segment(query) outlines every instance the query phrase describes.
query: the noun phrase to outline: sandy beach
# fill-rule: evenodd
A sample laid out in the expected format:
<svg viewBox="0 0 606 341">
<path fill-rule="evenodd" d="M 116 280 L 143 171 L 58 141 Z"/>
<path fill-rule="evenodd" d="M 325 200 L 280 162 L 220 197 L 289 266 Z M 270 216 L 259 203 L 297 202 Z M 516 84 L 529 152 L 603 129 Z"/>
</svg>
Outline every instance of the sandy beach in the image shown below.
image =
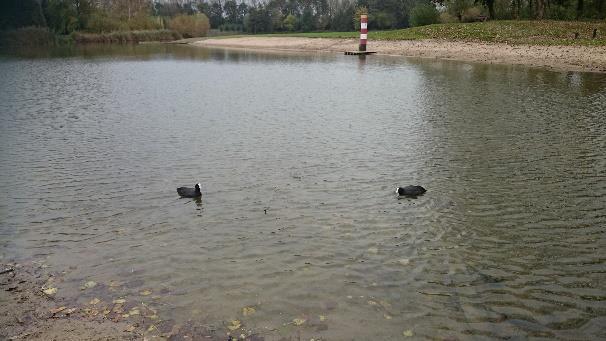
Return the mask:
<svg viewBox="0 0 606 341">
<path fill-rule="evenodd" d="M 606 73 L 606 47 L 566 46 L 546 46 L 512 45 L 497 43 L 459 42 L 435 40 L 407 40 L 403 41 L 369 41 L 368 51 L 375 51 L 379 54 L 465 61 L 492 64 L 504 64 L 519 65 L 564 71 L 578 71 Z M 357 50 L 358 43 L 357 39 L 337 39 L 286 37 L 251 37 L 208 39 L 192 42 L 191 45 L 209 47 L 222 47 L 273 50 L 312 51 L 340 52 Z"/>
</svg>

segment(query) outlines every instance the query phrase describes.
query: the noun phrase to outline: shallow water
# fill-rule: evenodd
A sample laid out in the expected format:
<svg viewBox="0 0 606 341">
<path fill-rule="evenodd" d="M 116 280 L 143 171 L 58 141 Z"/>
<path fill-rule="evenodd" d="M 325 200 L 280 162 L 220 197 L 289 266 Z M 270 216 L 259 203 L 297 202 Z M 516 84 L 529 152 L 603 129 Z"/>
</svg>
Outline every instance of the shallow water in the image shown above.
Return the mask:
<svg viewBox="0 0 606 341">
<path fill-rule="evenodd" d="M 282 54 L 159 45 L 93 47 L 7 56 L 0 58 L 0 252 L 2 260 L 35 258 L 58 270 L 69 269 L 57 295 L 64 297 L 82 295 L 78 287 L 87 281 L 123 283 L 125 297 L 147 290 L 159 295 L 137 298 L 158 308 L 161 318 L 180 323 L 190 320 L 219 327 L 237 319 L 269 340 L 290 337 L 338 340 L 377 340 L 404 338 L 525 338 L 606 339 L 606 75 L 582 73 L 560 73 L 518 67 L 374 56 L 366 59 L 330 54 Z M 394 193 L 396 185 L 421 184 L 429 191 L 418 198 L 398 199 Z M 176 186 L 203 183 L 203 200 L 177 199 Z M 254 313 L 243 316 L 242 307 L 254 307 Z"/>
</svg>

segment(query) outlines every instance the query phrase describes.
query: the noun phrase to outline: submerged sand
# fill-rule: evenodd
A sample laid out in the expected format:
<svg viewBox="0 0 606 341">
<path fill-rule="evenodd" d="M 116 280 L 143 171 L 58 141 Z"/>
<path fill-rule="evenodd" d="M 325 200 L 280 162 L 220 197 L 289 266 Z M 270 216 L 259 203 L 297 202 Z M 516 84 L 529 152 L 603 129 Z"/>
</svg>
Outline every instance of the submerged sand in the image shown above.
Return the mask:
<svg viewBox="0 0 606 341">
<path fill-rule="evenodd" d="M 101 319 L 85 319 L 81 317 L 81 309 L 76 309 L 74 305 L 44 293 L 41 289 L 48 285 L 48 279 L 57 277 L 47 273 L 34 263 L 24 264 L 16 264 L 0 264 L 0 340 L 136 340 L 139 336 L 128 331 L 129 325 L 123 322 L 117 322 Z"/>
<path fill-rule="evenodd" d="M 506 64 L 521 65 L 565 71 L 581 71 L 606 73 L 606 47 L 570 46 L 546 46 L 512 45 L 497 43 L 463 42 L 436 40 L 405 40 L 401 41 L 370 41 L 368 47 L 368 51 L 375 51 L 379 54 L 454 60 L 492 64 Z M 358 49 L 358 41 L 354 39 L 337 39 L 286 37 L 251 37 L 242 37 L 202 40 L 190 43 L 197 46 L 244 48 L 272 50 L 315 51 L 335 52 L 354 51 Z"/>
</svg>

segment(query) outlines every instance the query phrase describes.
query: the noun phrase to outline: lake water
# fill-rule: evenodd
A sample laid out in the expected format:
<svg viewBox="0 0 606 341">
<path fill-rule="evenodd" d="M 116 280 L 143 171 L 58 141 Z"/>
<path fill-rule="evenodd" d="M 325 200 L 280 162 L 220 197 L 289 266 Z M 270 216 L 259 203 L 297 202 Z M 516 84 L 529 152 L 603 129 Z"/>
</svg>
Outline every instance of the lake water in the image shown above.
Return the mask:
<svg viewBox="0 0 606 341">
<path fill-rule="evenodd" d="M 520 338 L 605 339 L 606 331 L 606 74 L 552 72 L 521 67 L 375 56 L 365 59 L 331 54 L 266 53 L 161 45 L 90 47 L 1 57 L 0 66 L 0 260 L 35 259 L 64 275 L 57 296 L 83 305 L 93 297 L 108 301 L 121 297 L 132 304 L 152 307 L 160 318 L 141 321 L 145 328 L 152 323 L 210 330 L 216 339 L 225 339 L 228 331 L 267 339 L 342 340 Z M 396 185 L 422 184 L 429 192 L 417 198 L 396 198 Z M 175 188 L 192 185 L 202 183 L 203 200 L 178 199 Z M 95 288 L 79 290 L 87 280 L 99 283 Z"/>
</svg>

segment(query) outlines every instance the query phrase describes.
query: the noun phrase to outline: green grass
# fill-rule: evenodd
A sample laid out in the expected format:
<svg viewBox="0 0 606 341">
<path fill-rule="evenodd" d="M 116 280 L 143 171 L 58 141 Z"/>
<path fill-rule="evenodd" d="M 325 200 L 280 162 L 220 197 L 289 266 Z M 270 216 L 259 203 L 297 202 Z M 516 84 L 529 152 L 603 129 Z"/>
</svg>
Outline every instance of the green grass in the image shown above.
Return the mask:
<svg viewBox="0 0 606 341">
<path fill-rule="evenodd" d="M 596 46 L 606 46 L 606 22 L 554 21 L 489 21 L 485 22 L 437 24 L 398 30 L 374 31 L 369 31 L 369 40 L 407 40 L 440 39 L 452 41 L 463 41 L 539 45 L 573 45 Z M 264 36 L 324 38 L 355 38 L 359 37 L 359 32 L 314 32 L 310 33 L 294 33 L 259 35 Z M 597 39 L 592 39 L 592 33 L 595 28 L 599 29 Z M 579 32 L 579 39 L 574 39 L 575 32 Z M 220 37 L 229 38 L 234 36 Z"/>
</svg>

